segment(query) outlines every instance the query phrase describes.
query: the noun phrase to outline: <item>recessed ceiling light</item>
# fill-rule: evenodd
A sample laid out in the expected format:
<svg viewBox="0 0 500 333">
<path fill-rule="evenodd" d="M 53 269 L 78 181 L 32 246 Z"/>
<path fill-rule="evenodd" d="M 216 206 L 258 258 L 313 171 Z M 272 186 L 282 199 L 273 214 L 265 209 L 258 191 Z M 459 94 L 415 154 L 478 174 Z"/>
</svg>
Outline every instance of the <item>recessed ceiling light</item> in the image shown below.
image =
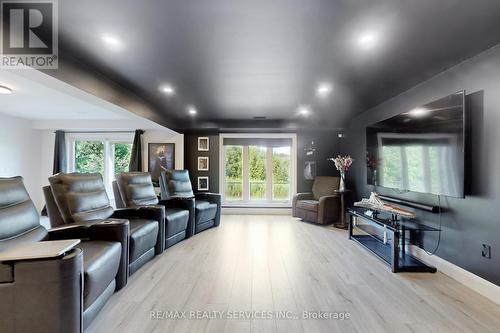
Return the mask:
<svg viewBox="0 0 500 333">
<path fill-rule="evenodd" d="M 428 109 L 422 108 L 416 108 L 408 112 L 409 115 L 416 118 L 420 118 L 425 116 L 430 112 Z"/>
<path fill-rule="evenodd" d="M 0 85 L 0 94 L 12 94 L 12 89 L 6 86 Z"/>
<path fill-rule="evenodd" d="M 168 84 L 167 84 L 160 86 L 160 91 L 166 94 L 167 95 L 171 96 L 171 95 L 175 94 L 175 89 L 172 85 Z"/>
<path fill-rule="evenodd" d="M 317 95 L 322 97 L 326 97 L 327 96 L 331 93 L 332 89 L 332 85 L 329 83 L 320 83 L 317 88 L 316 91 Z"/>
<path fill-rule="evenodd" d="M 197 109 L 194 107 L 196 106 L 190 105 L 187 108 L 187 110 L 188 114 L 193 116 L 197 114 Z"/>
<path fill-rule="evenodd" d="M 110 47 L 115 50 L 117 50 L 121 49 L 122 45 L 122 43 L 119 39 L 114 36 L 108 34 L 104 34 L 101 36 L 101 40 L 107 44 Z"/>
<path fill-rule="evenodd" d="M 305 105 L 300 105 L 298 109 L 298 113 L 303 116 L 308 116 L 311 112 L 311 110 L 309 106 Z"/>
<path fill-rule="evenodd" d="M 358 38 L 358 43 L 360 47 L 367 49 L 369 49 L 373 48 L 376 44 L 378 40 L 378 35 L 374 32 L 367 32 L 363 34 Z"/>
</svg>

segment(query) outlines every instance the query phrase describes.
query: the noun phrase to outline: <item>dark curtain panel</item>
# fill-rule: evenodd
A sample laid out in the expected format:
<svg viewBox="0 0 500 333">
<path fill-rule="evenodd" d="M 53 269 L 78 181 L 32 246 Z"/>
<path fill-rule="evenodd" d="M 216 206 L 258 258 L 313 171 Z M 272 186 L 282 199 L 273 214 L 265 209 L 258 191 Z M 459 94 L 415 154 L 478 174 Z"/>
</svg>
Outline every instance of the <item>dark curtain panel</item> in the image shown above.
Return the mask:
<svg viewBox="0 0 500 333">
<path fill-rule="evenodd" d="M 53 174 L 56 174 L 60 172 L 66 172 L 67 164 L 66 147 L 65 136 L 65 132 L 61 130 L 57 130 L 55 133 L 54 157 L 53 164 Z"/>
<path fill-rule="evenodd" d="M 132 149 L 131 158 L 129 166 L 129 171 L 143 171 L 142 164 L 142 135 L 146 131 L 138 129 L 138 130 L 135 131 L 135 134 Z"/>
<path fill-rule="evenodd" d="M 66 172 L 67 164 L 66 144 L 65 139 L 65 132 L 61 130 L 57 130 L 55 133 L 54 154 L 53 167 L 53 174 L 56 174 L 60 172 Z M 45 205 L 41 212 L 41 216 L 47 216 L 47 210 Z"/>
</svg>

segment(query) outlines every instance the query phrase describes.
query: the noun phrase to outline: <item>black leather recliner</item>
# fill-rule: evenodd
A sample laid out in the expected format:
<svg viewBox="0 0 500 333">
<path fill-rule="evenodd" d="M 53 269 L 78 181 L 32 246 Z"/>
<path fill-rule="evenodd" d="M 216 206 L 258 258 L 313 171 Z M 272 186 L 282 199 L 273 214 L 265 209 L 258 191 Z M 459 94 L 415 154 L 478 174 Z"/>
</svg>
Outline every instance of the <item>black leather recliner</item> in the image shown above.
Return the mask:
<svg viewBox="0 0 500 333">
<path fill-rule="evenodd" d="M 159 204 L 165 206 L 165 249 L 191 236 L 187 231 L 192 229 L 189 218 L 189 203 L 184 202 L 177 200 L 167 200 L 159 201 L 154 189 L 150 174 L 146 172 L 130 172 L 119 174 L 113 184 L 113 189 L 115 197 L 116 207 L 138 207 Z"/>
<path fill-rule="evenodd" d="M 48 231 L 40 224 L 39 215 L 24 186 L 22 176 L 11 178 L 0 178 L 0 253 L 22 243 L 79 238 L 83 241 L 62 257 L 0 262 L 0 332 L 52 332 L 57 333 L 82 332 L 94 318 L 114 292 L 118 282 L 122 283 L 126 278 L 120 270 L 122 247 L 128 245 L 128 220 L 118 220 L 113 223 L 79 224 L 52 229 Z"/>
<path fill-rule="evenodd" d="M 209 228 L 219 226 L 220 222 L 221 206 L 221 198 L 220 194 L 206 192 L 202 192 L 194 194 L 192 188 L 188 170 L 168 170 L 161 173 L 160 181 L 161 195 L 161 200 L 166 200 L 178 198 L 195 198 L 194 207 L 191 208 L 190 215 L 190 219 L 194 219 L 192 234 L 196 234 Z"/>
<path fill-rule="evenodd" d="M 64 221 L 65 225 L 84 222 L 91 223 L 95 221 L 114 219 L 124 219 L 129 220 L 130 224 L 128 259 L 129 276 L 132 274 L 156 255 L 162 253 L 164 249 L 163 239 L 165 211 L 164 206 L 153 206 L 121 209 L 115 210 L 111 207 L 102 178 L 101 174 L 65 173 L 60 173 L 49 178 L 51 191 L 45 190 L 47 209 L 50 220 Z M 56 204 L 57 208 L 50 206 L 52 202 Z M 60 214 L 61 217 L 54 217 L 54 214 Z"/>
</svg>

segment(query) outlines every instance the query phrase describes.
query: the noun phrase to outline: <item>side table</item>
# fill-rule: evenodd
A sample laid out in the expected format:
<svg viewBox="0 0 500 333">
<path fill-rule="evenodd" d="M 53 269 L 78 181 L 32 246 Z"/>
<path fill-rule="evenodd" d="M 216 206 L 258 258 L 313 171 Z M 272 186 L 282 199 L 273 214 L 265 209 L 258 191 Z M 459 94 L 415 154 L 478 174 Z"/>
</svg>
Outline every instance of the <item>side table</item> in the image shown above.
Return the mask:
<svg viewBox="0 0 500 333">
<path fill-rule="evenodd" d="M 340 197 L 340 211 L 341 209 L 340 216 L 340 221 L 337 222 L 339 223 L 334 223 L 334 227 L 342 229 L 348 229 L 348 224 L 346 220 L 346 196 L 350 194 L 353 191 L 346 189 L 344 190 L 334 190 L 334 193 L 339 195 Z"/>
</svg>

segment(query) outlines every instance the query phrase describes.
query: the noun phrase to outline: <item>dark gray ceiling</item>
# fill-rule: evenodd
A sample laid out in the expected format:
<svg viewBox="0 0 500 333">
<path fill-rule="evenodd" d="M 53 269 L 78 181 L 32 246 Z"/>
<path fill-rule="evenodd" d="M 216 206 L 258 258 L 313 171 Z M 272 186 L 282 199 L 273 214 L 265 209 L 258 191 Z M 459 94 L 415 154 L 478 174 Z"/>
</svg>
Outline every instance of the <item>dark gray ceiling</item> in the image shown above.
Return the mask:
<svg viewBox="0 0 500 333">
<path fill-rule="evenodd" d="M 71 55 L 84 65 L 92 68 L 139 96 L 150 104 L 160 118 L 177 119 L 177 127 L 209 127 L 230 126 L 231 122 L 242 124 L 241 120 L 263 115 L 281 127 L 292 126 L 343 127 L 352 116 L 393 96 L 455 64 L 500 42 L 500 1 L 496 0 L 260 0 L 148 0 L 59 0 L 59 26 L 61 55 Z M 379 44 L 368 50 L 358 47 L 357 38 L 368 30 L 379 34 Z M 330 81 L 334 90 L 326 100 L 315 97 L 315 87 L 321 81 Z M 121 51 L 112 51 L 100 40 L 103 33 L 115 36 L 123 43 Z M 176 96 L 168 98 L 158 90 L 158 85 L 169 81 L 177 88 Z M 306 120 L 296 115 L 296 107 L 301 104 L 310 104 L 314 113 Z M 200 110 L 195 122 L 185 113 L 186 104 L 194 104 Z M 255 122 L 247 126 L 259 127 L 259 122 Z"/>
</svg>

